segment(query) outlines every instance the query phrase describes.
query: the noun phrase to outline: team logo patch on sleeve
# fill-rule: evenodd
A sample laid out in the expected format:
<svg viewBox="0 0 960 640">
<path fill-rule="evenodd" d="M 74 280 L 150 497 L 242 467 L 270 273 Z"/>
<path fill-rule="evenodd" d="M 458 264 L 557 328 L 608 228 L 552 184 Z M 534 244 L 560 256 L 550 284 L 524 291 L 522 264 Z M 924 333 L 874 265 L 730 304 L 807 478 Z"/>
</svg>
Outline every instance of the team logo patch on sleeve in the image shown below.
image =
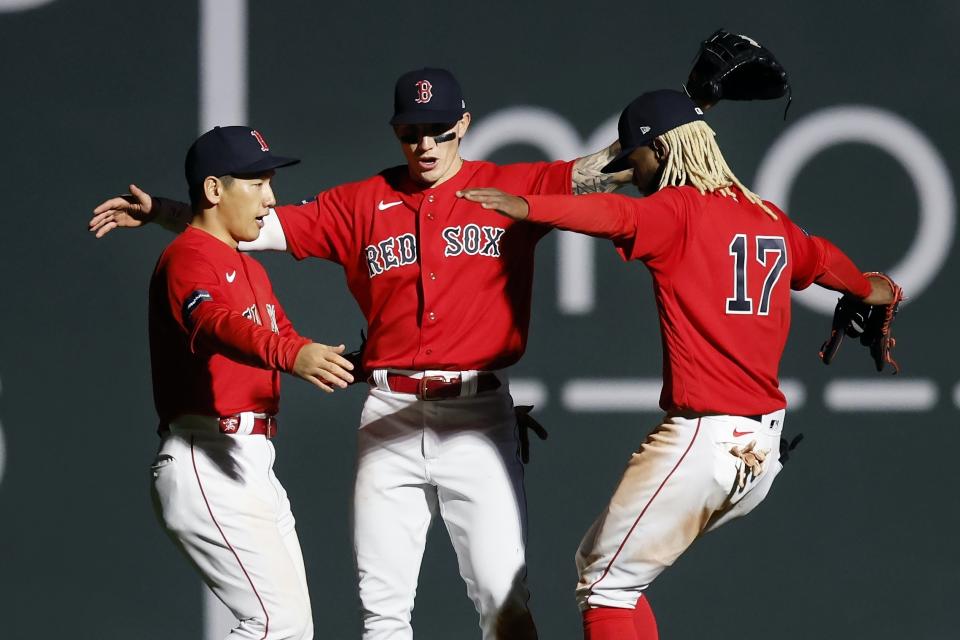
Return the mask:
<svg viewBox="0 0 960 640">
<path fill-rule="evenodd" d="M 213 299 L 210 293 L 205 290 L 195 290 L 187 297 L 184 303 L 182 316 L 183 316 L 185 322 L 189 322 L 193 311 L 204 301 L 212 301 Z"/>
</svg>

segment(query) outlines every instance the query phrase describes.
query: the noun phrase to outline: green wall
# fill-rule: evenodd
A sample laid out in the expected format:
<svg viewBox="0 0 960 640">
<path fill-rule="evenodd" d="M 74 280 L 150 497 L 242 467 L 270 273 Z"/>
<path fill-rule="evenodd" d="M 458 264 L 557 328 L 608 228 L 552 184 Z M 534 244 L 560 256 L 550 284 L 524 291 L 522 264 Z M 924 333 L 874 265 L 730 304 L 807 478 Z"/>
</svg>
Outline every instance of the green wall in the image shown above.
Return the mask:
<svg viewBox="0 0 960 640">
<path fill-rule="evenodd" d="M 849 343 L 835 366 L 823 368 L 815 354 L 829 326 L 828 317 L 798 303 L 781 373 L 796 392 L 786 426 L 807 436 L 762 508 L 699 542 L 648 591 L 664 638 L 956 638 L 955 601 L 960 592 L 955 459 L 960 377 L 952 329 L 958 313 L 953 194 L 960 130 L 954 111 L 960 95 L 950 75 L 960 61 L 953 43 L 960 7 L 942 0 L 909 7 L 903 3 L 669 3 L 354 3 L 345 8 L 290 0 L 237 2 L 247 6 L 247 113 L 277 151 L 305 159 L 277 179 L 277 197 L 290 202 L 403 161 L 388 127 L 394 78 L 407 69 L 425 65 L 451 67 L 463 83 L 477 136 L 503 110 L 518 106 L 546 108 L 585 140 L 639 92 L 681 83 L 699 41 L 720 26 L 748 33 L 773 48 L 793 76 L 794 102 L 784 123 L 781 103 L 724 103 L 708 114 L 729 162 L 752 187 L 768 156 L 783 136 L 842 105 L 866 105 L 911 123 L 929 150 L 883 118 L 848 142 L 830 145 L 799 167 L 786 204 L 797 222 L 841 245 L 863 268 L 927 270 L 929 283 L 911 294 L 896 326 L 903 384 L 882 393 L 894 405 L 881 411 L 842 410 L 842 385 L 852 380 L 885 381 Z M 2 322 L 0 353 L 0 638 L 205 638 L 204 593 L 196 577 L 156 524 L 149 503 L 147 467 L 156 446 L 146 343 L 146 287 L 154 262 L 170 236 L 156 228 L 93 240 L 84 228 L 93 205 L 134 181 L 153 193 L 183 196 L 182 156 L 201 126 L 198 5 L 191 1 L 131 2 L 56 0 L 26 11 L 0 0 L 0 122 L 3 144 Z M 566 395 L 575 379 L 657 379 L 661 360 L 649 279 L 640 265 L 623 265 L 605 243 L 594 243 L 595 298 L 585 314 L 562 310 L 557 233 L 539 247 L 530 348 L 513 375 L 541 384 L 546 397 L 539 414 L 552 436 L 536 444 L 528 471 L 532 605 L 543 639 L 576 639 L 581 632 L 573 597 L 573 554 L 580 537 L 608 496 L 630 452 L 659 417 L 654 409 L 582 410 Z M 348 513 L 361 388 L 323 397 L 306 384 L 286 379 L 277 471 L 293 500 L 310 581 L 318 639 L 358 638 Z M 278 295 L 302 333 L 326 341 L 355 343 L 363 322 L 336 266 L 265 255 Z M 418 640 L 477 638 L 476 622 L 443 527 L 433 528 L 413 616 Z M 551 154 L 534 143 L 514 143 L 491 152 L 495 161 L 542 159 Z M 210 70 L 220 81 L 236 66 L 230 62 Z"/>
</svg>

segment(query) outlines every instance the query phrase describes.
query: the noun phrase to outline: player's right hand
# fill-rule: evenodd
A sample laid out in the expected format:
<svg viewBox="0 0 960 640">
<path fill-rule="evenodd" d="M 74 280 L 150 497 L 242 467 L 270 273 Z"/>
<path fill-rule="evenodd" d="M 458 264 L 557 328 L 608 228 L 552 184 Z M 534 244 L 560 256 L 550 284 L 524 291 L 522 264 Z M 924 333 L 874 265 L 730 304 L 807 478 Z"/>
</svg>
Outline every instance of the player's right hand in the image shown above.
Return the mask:
<svg viewBox="0 0 960 640">
<path fill-rule="evenodd" d="M 484 209 L 493 210 L 514 220 L 525 220 L 529 213 L 529 205 L 523 198 L 515 196 L 494 188 L 471 188 L 455 192 L 456 196 L 480 204 Z"/>
<path fill-rule="evenodd" d="M 130 195 L 114 197 L 102 203 L 93 210 L 94 215 L 88 223 L 90 231 L 94 233 L 96 238 L 102 237 L 117 227 L 124 227 L 131 228 L 138 227 L 151 220 L 152 197 L 134 184 L 129 184 Z"/>
<path fill-rule="evenodd" d="M 355 379 L 349 372 L 355 367 L 342 355 L 346 349 L 344 344 L 333 347 L 318 343 L 308 343 L 299 350 L 293 368 L 293 374 L 313 384 L 326 392 L 330 393 L 334 391 L 334 387 L 345 388 Z"/>
</svg>

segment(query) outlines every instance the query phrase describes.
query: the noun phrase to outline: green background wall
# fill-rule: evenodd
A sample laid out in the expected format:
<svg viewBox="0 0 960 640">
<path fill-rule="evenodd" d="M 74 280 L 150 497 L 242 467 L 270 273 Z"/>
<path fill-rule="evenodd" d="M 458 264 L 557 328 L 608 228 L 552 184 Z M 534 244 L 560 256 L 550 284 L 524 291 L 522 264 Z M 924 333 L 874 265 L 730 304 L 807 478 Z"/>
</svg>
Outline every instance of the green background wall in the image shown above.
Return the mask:
<svg viewBox="0 0 960 640">
<path fill-rule="evenodd" d="M 204 588 L 156 524 L 149 505 L 147 468 L 156 446 L 146 344 L 146 288 L 152 266 L 170 236 L 156 228 L 93 240 L 85 226 L 92 206 L 135 180 L 150 192 L 183 197 L 182 156 L 201 126 L 197 1 L 131 2 L 56 0 L 29 9 L 30 0 L 0 0 L 0 118 L 3 159 L 2 305 L 0 343 L 0 638 L 214 638 L 217 616 L 205 614 Z M 403 161 L 388 126 L 394 78 L 420 65 L 450 67 L 462 81 L 477 133 L 485 121 L 515 105 L 548 108 L 586 139 L 639 92 L 682 83 L 699 40 L 720 26 L 749 34 L 773 48 L 792 74 L 795 100 L 785 123 L 781 103 L 723 103 L 708 115 L 732 166 L 749 186 L 780 136 L 827 108 L 855 104 L 882 109 L 916 126 L 945 168 L 950 189 L 960 160 L 955 39 L 960 5 L 942 0 L 909 7 L 901 2 L 687 3 L 354 3 L 222 1 L 217 6 L 248 7 L 247 113 L 277 151 L 305 159 L 276 180 L 279 199 L 293 201 Z M 935 241 L 913 245 L 925 211 L 953 220 L 954 197 L 925 202 L 901 162 L 874 144 L 851 142 L 825 148 L 801 168 L 787 207 L 808 230 L 834 239 L 864 268 L 891 269 L 909 254 L 934 263 L 929 285 L 913 294 L 897 325 L 902 373 L 884 411 L 839 410 L 836 385 L 855 380 L 883 381 L 850 344 L 834 367 L 824 368 L 815 356 L 829 318 L 798 303 L 781 374 L 803 392 L 788 415 L 786 430 L 807 435 L 762 509 L 700 541 L 648 591 L 665 638 L 955 638 L 960 575 L 956 457 L 960 373 L 955 372 L 958 275 L 955 253 L 933 261 Z M 659 417 L 655 409 L 582 410 L 567 395 L 571 381 L 586 379 L 657 379 L 660 350 L 649 279 L 640 265 L 623 265 L 604 243 L 595 243 L 596 303 L 587 314 L 564 314 L 559 305 L 557 238 L 553 233 L 538 251 L 534 315 L 528 352 L 513 375 L 543 385 L 540 417 L 552 435 L 536 445 L 528 471 L 532 605 L 543 639 L 579 638 L 572 557 L 580 536 L 604 504 L 629 454 Z M 359 637 L 348 516 L 356 425 L 364 389 L 324 396 L 299 381 L 286 379 L 277 471 L 293 499 L 311 586 L 318 639 Z M 280 298 L 302 333 L 326 341 L 355 343 L 362 320 L 335 265 L 264 256 Z M 418 640 L 478 637 L 476 622 L 443 527 L 433 528 L 413 616 Z M 550 155 L 533 144 L 510 144 L 489 155 L 496 161 L 541 159 Z M 873 133 L 903 151 L 908 145 L 882 122 Z M 940 224 L 941 247 L 953 245 L 953 227 Z"/>
</svg>

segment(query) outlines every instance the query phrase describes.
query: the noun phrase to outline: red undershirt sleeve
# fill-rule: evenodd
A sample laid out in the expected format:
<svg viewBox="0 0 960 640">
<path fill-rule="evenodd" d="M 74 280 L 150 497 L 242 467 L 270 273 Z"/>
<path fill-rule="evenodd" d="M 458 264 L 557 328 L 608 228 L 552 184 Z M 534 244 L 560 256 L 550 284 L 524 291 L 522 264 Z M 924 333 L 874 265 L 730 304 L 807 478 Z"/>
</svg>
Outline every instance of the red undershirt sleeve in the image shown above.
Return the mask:
<svg viewBox="0 0 960 640">
<path fill-rule="evenodd" d="M 312 341 L 297 334 L 289 324 L 283 335 L 274 333 L 270 330 L 249 320 L 240 313 L 214 301 L 203 301 L 196 306 L 190 315 L 191 332 L 189 340 L 194 351 L 203 348 L 223 355 L 238 362 L 261 368 L 291 372 L 299 350 Z"/>
<path fill-rule="evenodd" d="M 290 372 L 301 347 L 311 341 L 298 335 L 285 317 L 282 327 L 278 316 L 278 334 L 250 320 L 221 301 L 226 298 L 216 270 L 199 251 L 184 254 L 167 268 L 167 287 L 170 306 L 178 323 L 188 335 L 191 350 L 195 353 L 200 350 L 223 355 L 238 362 L 260 368 Z"/>
<path fill-rule="evenodd" d="M 275 211 L 282 226 L 288 249 L 293 256 L 299 260 L 309 257 L 325 259 L 342 265 L 354 255 L 353 245 L 354 239 L 353 229 L 355 185 L 349 185 L 335 187 L 321 193 L 312 201 L 299 205 L 287 205 L 276 207 Z"/>
<path fill-rule="evenodd" d="M 559 161 L 548 163 L 538 163 L 530 166 L 536 167 L 536 171 L 531 173 L 531 179 L 526 192 L 536 194 L 572 194 L 572 175 L 573 161 L 564 162 Z"/>
<path fill-rule="evenodd" d="M 586 194 L 581 196 L 535 195 L 523 196 L 529 206 L 528 221 L 599 237 L 617 240 L 628 240 L 636 236 L 636 219 L 634 212 L 633 199 L 624 196 L 607 194 Z"/>
<path fill-rule="evenodd" d="M 576 196 L 524 196 L 529 205 L 529 221 L 613 240 L 617 250 L 625 260 L 641 260 L 647 262 L 668 259 L 676 249 L 684 229 L 684 221 L 688 211 L 688 205 L 681 189 L 667 188 L 647 197 L 636 198 L 612 194 L 588 194 Z"/>
<path fill-rule="evenodd" d="M 818 285 L 833 290 L 846 293 L 850 293 L 862 299 L 868 297 L 872 289 L 869 281 L 856 266 L 849 257 L 831 242 L 821 237 L 811 237 L 812 240 L 820 245 L 822 257 L 819 272 L 813 281 Z"/>
<path fill-rule="evenodd" d="M 809 234 L 790 219 L 787 215 L 770 203 L 768 203 L 782 220 L 789 244 L 792 265 L 791 272 L 791 287 L 796 290 L 801 290 L 814 283 L 826 288 L 844 293 L 848 292 L 861 298 L 868 296 L 871 291 L 871 285 L 848 256 L 827 239 Z"/>
</svg>

